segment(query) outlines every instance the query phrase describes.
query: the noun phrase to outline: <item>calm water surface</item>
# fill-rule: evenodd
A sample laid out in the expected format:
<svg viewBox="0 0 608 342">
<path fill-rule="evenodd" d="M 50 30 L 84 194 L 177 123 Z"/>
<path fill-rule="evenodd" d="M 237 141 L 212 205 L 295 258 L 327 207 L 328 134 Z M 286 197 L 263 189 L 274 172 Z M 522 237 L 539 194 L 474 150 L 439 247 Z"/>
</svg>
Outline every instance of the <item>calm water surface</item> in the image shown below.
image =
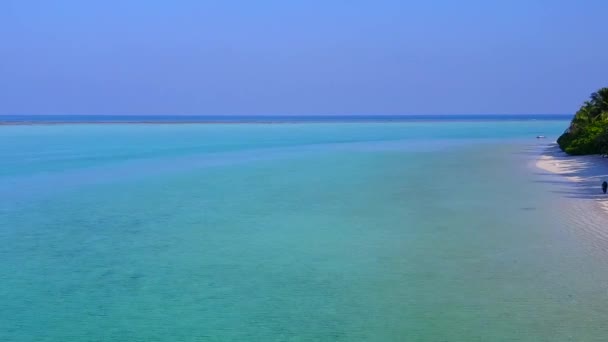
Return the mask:
<svg viewBox="0 0 608 342">
<path fill-rule="evenodd" d="M 274 125 L 45 125 L 0 127 L 0 341 L 544 341 L 604 341 L 608 333 L 608 255 L 601 231 L 603 217 L 584 201 L 559 194 L 555 179 L 532 167 L 537 154 L 568 125 L 565 121 L 473 122 L 337 123 Z M 547 135 L 548 140 L 536 140 L 536 135 Z"/>
</svg>

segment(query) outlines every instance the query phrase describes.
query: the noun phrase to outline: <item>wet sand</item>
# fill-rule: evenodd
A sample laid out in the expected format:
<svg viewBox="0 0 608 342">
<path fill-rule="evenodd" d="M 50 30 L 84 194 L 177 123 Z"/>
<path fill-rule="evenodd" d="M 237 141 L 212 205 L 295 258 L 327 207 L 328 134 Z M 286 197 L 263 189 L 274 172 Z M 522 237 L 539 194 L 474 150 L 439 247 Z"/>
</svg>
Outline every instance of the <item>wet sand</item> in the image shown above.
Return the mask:
<svg viewBox="0 0 608 342">
<path fill-rule="evenodd" d="M 561 151 L 556 143 L 545 150 L 537 161 L 536 166 L 541 169 L 550 173 L 558 175 L 573 183 L 578 193 L 591 200 L 597 201 L 605 212 L 608 213 L 608 195 L 603 195 L 601 188 L 602 181 L 608 181 L 608 158 L 604 158 L 598 155 L 582 156 L 570 156 Z"/>
</svg>

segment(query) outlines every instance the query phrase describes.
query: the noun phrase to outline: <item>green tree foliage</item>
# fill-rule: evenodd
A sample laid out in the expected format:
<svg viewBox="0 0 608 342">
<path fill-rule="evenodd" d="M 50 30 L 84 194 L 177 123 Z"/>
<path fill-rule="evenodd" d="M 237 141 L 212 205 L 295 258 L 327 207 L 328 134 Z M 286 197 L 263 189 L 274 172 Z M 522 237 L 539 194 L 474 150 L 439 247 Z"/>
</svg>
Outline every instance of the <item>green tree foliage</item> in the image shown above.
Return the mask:
<svg viewBox="0 0 608 342">
<path fill-rule="evenodd" d="M 578 155 L 608 153 L 608 88 L 603 88 L 591 95 L 589 100 L 585 102 L 573 118 L 569 128 L 559 138 L 557 142 L 562 150 L 571 155 Z"/>
</svg>

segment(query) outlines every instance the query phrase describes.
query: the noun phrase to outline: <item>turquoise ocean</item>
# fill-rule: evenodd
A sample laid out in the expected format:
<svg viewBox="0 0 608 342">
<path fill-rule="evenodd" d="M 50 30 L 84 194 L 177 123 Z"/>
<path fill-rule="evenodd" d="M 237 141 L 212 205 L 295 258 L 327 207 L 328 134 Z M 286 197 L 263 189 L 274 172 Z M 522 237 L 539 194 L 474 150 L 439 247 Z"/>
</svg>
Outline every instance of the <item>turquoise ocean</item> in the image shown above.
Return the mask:
<svg viewBox="0 0 608 342">
<path fill-rule="evenodd" d="M 399 122 L 295 122 L 279 124 L 72 124 L 0 126 L 0 341 L 448 341 L 606 341 L 608 334 L 608 239 L 603 232 L 606 218 L 589 200 L 568 191 L 571 185 L 534 167 L 536 159 L 567 126 L 567 120 L 435 120 Z"/>
</svg>

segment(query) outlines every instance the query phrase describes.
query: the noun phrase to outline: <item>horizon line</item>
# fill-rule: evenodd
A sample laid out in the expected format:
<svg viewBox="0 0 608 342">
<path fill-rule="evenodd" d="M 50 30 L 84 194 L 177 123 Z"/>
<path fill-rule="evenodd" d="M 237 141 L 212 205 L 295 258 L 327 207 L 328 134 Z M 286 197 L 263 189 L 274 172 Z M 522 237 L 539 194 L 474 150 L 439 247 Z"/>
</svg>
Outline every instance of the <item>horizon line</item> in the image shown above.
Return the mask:
<svg viewBox="0 0 608 342">
<path fill-rule="evenodd" d="M 160 117 L 165 116 L 178 117 L 340 117 L 344 116 L 379 117 L 400 117 L 423 116 L 508 116 L 546 116 L 550 115 L 557 116 L 575 115 L 571 113 L 442 113 L 440 114 L 0 114 L 0 117 L 13 116 L 123 116 L 121 117 L 130 116 L 156 116 Z"/>
</svg>

